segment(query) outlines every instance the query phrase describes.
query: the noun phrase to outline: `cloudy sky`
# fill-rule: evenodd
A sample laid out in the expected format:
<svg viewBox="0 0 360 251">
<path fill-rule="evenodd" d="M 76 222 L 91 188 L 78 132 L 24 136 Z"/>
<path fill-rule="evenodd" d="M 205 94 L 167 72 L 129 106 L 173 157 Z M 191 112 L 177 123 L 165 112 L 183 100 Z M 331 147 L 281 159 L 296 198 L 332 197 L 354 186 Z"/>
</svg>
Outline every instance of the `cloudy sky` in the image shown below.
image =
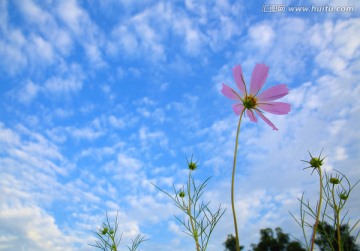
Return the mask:
<svg viewBox="0 0 360 251">
<path fill-rule="evenodd" d="M 241 63 L 247 83 L 255 63 L 265 63 L 271 68 L 265 87 L 286 83 L 291 91 L 282 101 L 291 103 L 293 110 L 286 116 L 267 115 L 280 130 L 275 132 L 261 120 L 256 124 L 244 119 L 240 137 L 236 189 L 236 203 L 242 244 L 247 246 L 258 241 L 260 228 L 281 226 L 285 232 L 300 238 L 301 231 L 289 214 L 299 212 L 298 198 L 303 193 L 314 204 L 318 189 L 317 176 L 304 168 L 307 164 L 300 161 L 309 159 L 308 150 L 315 156 L 323 149 L 327 170 L 337 169 L 349 176 L 352 183 L 360 179 L 360 134 L 359 130 L 360 114 L 360 6 L 359 1 L 233 1 L 229 0 L 141 1 L 67 1 L 0 0 L 0 250 L 64 250 L 75 251 L 96 250 L 88 245 L 94 242 L 93 231 L 104 222 L 106 210 L 112 218 L 117 211 L 125 245 L 140 232 L 150 239 L 142 245 L 142 251 L 193 250 L 194 245 L 174 218 L 179 212 L 169 199 L 152 186 L 151 182 L 168 191 L 185 183 L 187 178 L 186 159 L 193 155 L 200 165 L 194 176 L 199 183 L 211 175 L 204 199 L 216 208 L 219 204 L 228 209 L 214 232 L 208 251 L 222 250 L 227 234 L 234 233 L 230 203 L 230 180 L 237 119 L 231 108 L 232 102 L 220 93 L 222 82 L 235 87 L 231 69 Z M 352 11 L 291 12 L 290 6 L 328 6 L 353 7 Z M 348 202 L 349 216 L 353 221 L 360 213 L 360 187 L 356 187 Z M 271 6 L 286 6 L 283 12 L 269 12 Z"/>
</svg>

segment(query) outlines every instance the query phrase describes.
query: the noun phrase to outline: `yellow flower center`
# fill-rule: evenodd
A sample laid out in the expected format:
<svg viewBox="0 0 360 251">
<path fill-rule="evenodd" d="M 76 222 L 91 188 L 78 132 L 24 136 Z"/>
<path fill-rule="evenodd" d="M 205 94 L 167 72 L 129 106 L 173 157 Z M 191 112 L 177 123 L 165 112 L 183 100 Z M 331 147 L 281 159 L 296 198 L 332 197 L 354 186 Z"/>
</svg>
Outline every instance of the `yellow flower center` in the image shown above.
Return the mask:
<svg viewBox="0 0 360 251">
<path fill-rule="evenodd" d="M 248 109 L 252 109 L 256 107 L 257 104 L 256 99 L 255 97 L 250 96 L 246 96 L 244 100 L 243 101 L 244 108 Z"/>
</svg>

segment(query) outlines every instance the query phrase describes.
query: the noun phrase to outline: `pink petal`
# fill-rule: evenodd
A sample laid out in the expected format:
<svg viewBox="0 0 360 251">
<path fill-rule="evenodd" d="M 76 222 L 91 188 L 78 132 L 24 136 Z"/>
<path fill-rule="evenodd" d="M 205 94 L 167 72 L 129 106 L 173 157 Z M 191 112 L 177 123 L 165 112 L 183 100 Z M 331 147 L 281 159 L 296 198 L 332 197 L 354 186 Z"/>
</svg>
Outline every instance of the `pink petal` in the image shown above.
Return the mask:
<svg viewBox="0 0 360 251">
<path fill-rule="evenodd" d="M 252 73 L 250 85 L 250 94 L 254 96 L 257 95 L 257 94 L 264 84 L 266 80 L 268 75 L 269 67 L 264 64 L 256 64 L 256 65 Z"/>
<path fill-rule="evenodd" d="M 243 76 L 242 69 L 240 65 L 236 65 L 233 69 L 233 76 L 236 83 L 243 96 L 245 96 L 246 92 L 246 87 Z"/>
<path fill-rule="evenodd" d="M 278 128 L 276 128 L 276 126 L 268 119 L 260 112 L 257 110 L 256 111 L 256 112 L 267 124 L 273 128 L 273 130 L 278 130 Z"/>
<path fill-rule="evenodd" d="M 242 104 L 238 103 L 237 104 L 233 104 L 233 105 L 232 107 L 234 112 L 238 115 L 240 115 L 243 110 L 244 110 L 244 106 Z"/>
<path fill-rule="evenodd" d="M 291 105 L 287 103 L 281 102 L 269 102 L 265 103 L 258 103 L 258 107 L 263 110 L 270 113 L 280 115 L 288 114 L 289 113 L 291 109 Z"/>
<path fill-rule="evenodd" d="M 269 88 L 257 96 L 259 102 L 276 100 L 282 97 L 283 97 L 289 93 L 289 91 L 286 85 L 287 84 L 281 84 L 279 85 L 274 86 L 270 88 Z"/>
<path fill-rule="evenodd" d="M 238 100 L 242 100 L 239 98 L 239 94 L 230 87 L 225 84 L 222 84 L 222 88 L 221 91 L 223 95 L 231 99 Z"/>
<path fill-rule="evenodd" d="M 246 111 L 246 115 L 249 117 L 250 121 L 257 123 L 257 119 L 255 115 L 254 114 L 253 110 L 247 109 Z"/>
</svg>

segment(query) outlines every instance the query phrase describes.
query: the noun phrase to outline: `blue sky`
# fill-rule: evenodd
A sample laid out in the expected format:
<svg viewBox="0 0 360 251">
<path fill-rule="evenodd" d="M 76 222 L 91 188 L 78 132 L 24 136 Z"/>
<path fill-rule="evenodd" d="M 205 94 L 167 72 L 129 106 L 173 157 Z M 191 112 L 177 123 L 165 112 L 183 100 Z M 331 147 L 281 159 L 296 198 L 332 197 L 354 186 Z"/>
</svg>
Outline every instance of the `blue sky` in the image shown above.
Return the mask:
<svg viewBox="0 0 360 251">
<path fill-rule="evenodd" d="M 291 92 L 281 100 L 292 104 L 292 111 L 286 116 L 268 116 L 280 130 L 276 132 L 262 121 L 257 124 L 244 120 L 240 139 L 236 194 L 236 202 L 242 243 L 247 246 L 258 241 L 260 228 L 281 226 L 285 232 L 300 238 L 301 232 L 287 211 L 298 212 L 298 198 L 303 192 L 313 203 L 317 194 L 317 180 L 300 160 L 308 158 L 308 149 L 316 156 L 323 147 L 327 170 L 337 169 L 348 175 L 353 182 L 360 178 L 360 136 L 358 124 L 360 120 L 360 39 L 359 1 L 228 1 L 151 1 L 35 1 L 29 0 L 11 1 L 1 0 L 0 5 L 0 195 L 0 250 L 65 250 L 74 251 L 93 250 L 88 244 L 95 242 L 91 232 L 104 221 L 107 210 L 111 218 L 117 211 L 125 245 L 140 232 L 149 238 L 141 250 L 192 250 L 193 244 L 176 221 L 177 209 L 170 200 L 152 186 L 151 182 L 167 190 L 185 183 L 187 178 L 186 159 L 193 155 L 200 165 L 194 177 L 200 181 L 212 175 L 205 197 L 215 207 L 220 204 L 228 210 L 215 230 L 208 251 L 222 250 L 227 234 L 233 233 L 230 202 L 230 179 L 237 118 L 231 109 L 231 101 L 220 94 L 221 82 L 235 87 L 231 71 L 234 65 L 241 64 L 248 83 L 255 63 L 266 63 L 270 68 L 266 87 L 286 82 Z M 271 13 L 262 11 L 262 6 L 270 4 L 282 4 L 288 6 L 354 6 L 354 12 L 295 12 Z M 349 215 L 353 221 L 360 213 L 360 190 L 356 187 L 348 204 Z"/>
</svg>

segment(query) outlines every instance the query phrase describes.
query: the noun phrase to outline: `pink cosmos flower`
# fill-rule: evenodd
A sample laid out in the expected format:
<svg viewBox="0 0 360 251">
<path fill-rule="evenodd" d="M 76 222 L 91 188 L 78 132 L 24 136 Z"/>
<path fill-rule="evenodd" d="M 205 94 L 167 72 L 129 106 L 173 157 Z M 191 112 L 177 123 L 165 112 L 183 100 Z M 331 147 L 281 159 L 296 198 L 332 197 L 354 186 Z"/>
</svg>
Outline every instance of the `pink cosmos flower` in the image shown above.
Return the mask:
<svg viewBox="0 0 360 251">
<path fill-rule="evenodd" d="M 237 92 L 225 84 L 223 84 L 221 92 L 222 92 L 224 96 L 239 102 L 233 105 L 233 109 L 236 114 L 241 115 L 245 112 L 246 114 L 252 122 L 257 122 L 256 114 L 275 130 L 278 130 L 270 120 L 264 116 L 263 111 L 265 111 L 274 114 L 281 115 L 288 114 L 291 108 L 290 104 L 282 102 L 272 102 L 288 94 L 288 89 L 286 84 L 280 84 L 269 88 L 263 92 L 259 93 L 265 82 L 268 75 L 269 67 L 264 64 L 257 64 L 252 73 L 250 84 L 250 92 L 247 90 L 243 75 L 241 66 L 239 64 L 233 68 L 233 75 L 237 86 L 241 93 Z"/>
</svg>

